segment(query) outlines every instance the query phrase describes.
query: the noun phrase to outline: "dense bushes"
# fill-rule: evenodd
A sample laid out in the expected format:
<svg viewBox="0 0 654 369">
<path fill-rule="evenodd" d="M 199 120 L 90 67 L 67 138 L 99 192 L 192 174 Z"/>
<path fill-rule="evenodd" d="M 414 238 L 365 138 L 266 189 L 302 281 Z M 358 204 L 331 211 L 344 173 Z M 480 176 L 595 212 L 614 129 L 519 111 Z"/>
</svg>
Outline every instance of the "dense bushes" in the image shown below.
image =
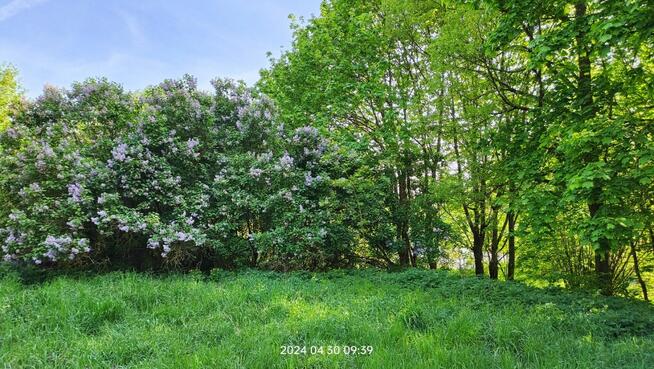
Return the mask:
<svg viewBox="0 0 654 369">
<path fill-rule="evenodd" d="M 194 78 L 187 76 L 179 80 L 168 80 L 137 95 L 125 93 L 119 86 L 104 80 L 91 80 L 74 85 L 69 91 L 51 88 L 17 115 L 11 125 L 1 134 L 0 183 L 2 206 L 0 210 L 0 231 L 3 260 L 48 265 L 100 263 L 123 264 L 145 268 L 171 267 L 259 265 L 274 268 L 322 268 L 352 263 L 353 232 L 336 213 L 340 212 L 337 201 L 328 200 L 336 194 L 329 175 L 335 168 L 322 159 L 327 155 L 336 156 L 315 128 L 305 127 L 289 130 L 275 120 L 271 102 L 251 89 L 229 80 L 215 80 L 213 94 L 198 90 Z"/>
</svg>

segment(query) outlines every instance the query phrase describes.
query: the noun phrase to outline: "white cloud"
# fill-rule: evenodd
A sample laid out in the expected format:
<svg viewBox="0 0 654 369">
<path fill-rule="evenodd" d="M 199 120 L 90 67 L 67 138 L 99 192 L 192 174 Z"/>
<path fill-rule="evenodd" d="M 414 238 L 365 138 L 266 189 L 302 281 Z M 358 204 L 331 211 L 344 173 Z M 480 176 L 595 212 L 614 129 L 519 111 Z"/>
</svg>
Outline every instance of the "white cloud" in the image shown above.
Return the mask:
<svg viewBox="0 0 654 369">
<path fill-rule="evenodd" d="M 132 44 L 135 46 L 144 46 L 147 42 L 147 38 L 143 29 L 140 23 L 137 18 L 130 14 L 122 11 L 117 11 L 120 17 L 125 25 L 128 32 L 130 36 Z"/>
<path fill-rule="evenodd" d="M 48 0 L 13 0 L 8 3 L 4 5 L 0 6 L 0 22 L 5 20 L 14 16 L 22 11 L 26 10 L 46 1 Z"/>
</svg>

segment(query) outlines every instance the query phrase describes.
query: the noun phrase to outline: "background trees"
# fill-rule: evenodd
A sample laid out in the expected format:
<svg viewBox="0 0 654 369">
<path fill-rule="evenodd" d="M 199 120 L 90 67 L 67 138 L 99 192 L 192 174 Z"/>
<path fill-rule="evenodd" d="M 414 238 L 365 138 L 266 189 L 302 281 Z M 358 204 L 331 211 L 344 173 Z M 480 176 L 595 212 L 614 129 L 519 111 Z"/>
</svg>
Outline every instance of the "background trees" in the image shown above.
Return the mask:
<svg viewBox="0 0 654 369">
<path fill-rule="evenodd" d="M 484 275 L 486 263 L 490 277 L 514 279 L 517 248 L 525 265 L 525 275 L 547 270 L 570 285 L 598 285 L 605 294 L 624 291 L 633 274 L 641 275 L 637 259 L 651 224 L 651 133 L 652 23 L 647 2 L 510 2 L 443 2 L 347 1 L 325 1 L 320 17 L 295 26 L 295 44 L 262 75 L 261 88 L 276 101 L 285 120 L 312 124 L 327 131 L 330 139 L 369 159 L 364 163 L 392 185 L 391 196 L 378 204 L 391 212 L 399 263 L 417 265 L 423 254 L 415 252 L 423 234 L 419 219 L 422 215 L 432 222 L 444 222 L 456 234 L 429 245 L 445 258 L 448 250 L 462 246 L 472 250 L 475 274 Z"/>
</svg>

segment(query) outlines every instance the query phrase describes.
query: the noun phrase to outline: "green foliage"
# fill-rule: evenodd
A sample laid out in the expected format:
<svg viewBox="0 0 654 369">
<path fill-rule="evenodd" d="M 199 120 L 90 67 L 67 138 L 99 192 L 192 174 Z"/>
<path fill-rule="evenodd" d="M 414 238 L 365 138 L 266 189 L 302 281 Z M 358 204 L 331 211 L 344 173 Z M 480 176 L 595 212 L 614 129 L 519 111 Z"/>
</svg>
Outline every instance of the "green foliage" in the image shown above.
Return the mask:
<svg viewBox="0 0 654 369">
<path fill-rule="evenodd" d="M 10 118 L 13 110 L 17 108 L 17 106 L 20 102 L 20 95 L 17 80 L 17 73 L 16 69 L 10 66 L 0 65 L 0 133 L 7 128 L 10 122 Z"/>
</svg>

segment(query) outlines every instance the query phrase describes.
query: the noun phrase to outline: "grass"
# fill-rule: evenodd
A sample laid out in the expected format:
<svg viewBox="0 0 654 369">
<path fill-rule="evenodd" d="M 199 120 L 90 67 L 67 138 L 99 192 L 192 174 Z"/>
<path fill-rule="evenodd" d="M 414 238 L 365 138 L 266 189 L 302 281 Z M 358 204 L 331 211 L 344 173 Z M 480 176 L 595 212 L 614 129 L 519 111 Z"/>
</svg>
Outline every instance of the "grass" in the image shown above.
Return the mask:
<svg viewBox="0 0 654 369">
<path fill-rule="evenodd" d="M 38 284 L 24 284 L 15 276 L 0 277 L 0 368 L 382 368 L 654 368 L 654 307 L 638 301 L 532 288 L 518 283 L 498 282 L 458 276 L 446 272 L 410 271 L 391 273 L 376 271 L 335 271 L 323 274 L 298 273 L 282 274 L 260 272 L 216 273 L 207 279 L 199 274 L 159 276 L 120 272 L 84 277 L 61 276 Z M 372 355 L 319 354 L 313 355 L 280 355 L 282 345 L 313 346 L 373 346 Z"/>
</svg>

